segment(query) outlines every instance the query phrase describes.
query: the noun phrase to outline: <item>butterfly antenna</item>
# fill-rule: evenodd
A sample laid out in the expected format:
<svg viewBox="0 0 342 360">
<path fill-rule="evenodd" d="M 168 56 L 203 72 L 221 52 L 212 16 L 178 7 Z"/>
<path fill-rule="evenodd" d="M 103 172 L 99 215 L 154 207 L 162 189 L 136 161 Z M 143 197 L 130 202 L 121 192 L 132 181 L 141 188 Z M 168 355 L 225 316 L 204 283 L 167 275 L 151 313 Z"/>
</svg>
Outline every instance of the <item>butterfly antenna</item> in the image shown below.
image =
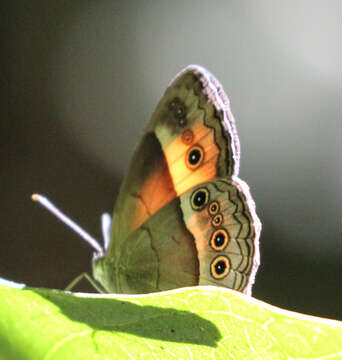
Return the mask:
<svg viewBox="0 0 342 360">
<path fill-rule="evenodd" d="M 100 254 L 103 254 L 103 250 L 96 239 L 95 239 L 84 230 L 55 206 L 50 200 L 43 196 L 38 194 L 33 194 L 31 198 L 34 201 L 39 203 L 52 213 L 59 219 L 77 233 Z"/>
<path fill-rule="evenodd" d="M 110 214 L 106 213 L 105 213 L 101 215 L 102 232 L 104 244 L 104 250 L 107 250 L 110 242 L 110 236 L 111 226 L 112 220 Z"/>
</svg>

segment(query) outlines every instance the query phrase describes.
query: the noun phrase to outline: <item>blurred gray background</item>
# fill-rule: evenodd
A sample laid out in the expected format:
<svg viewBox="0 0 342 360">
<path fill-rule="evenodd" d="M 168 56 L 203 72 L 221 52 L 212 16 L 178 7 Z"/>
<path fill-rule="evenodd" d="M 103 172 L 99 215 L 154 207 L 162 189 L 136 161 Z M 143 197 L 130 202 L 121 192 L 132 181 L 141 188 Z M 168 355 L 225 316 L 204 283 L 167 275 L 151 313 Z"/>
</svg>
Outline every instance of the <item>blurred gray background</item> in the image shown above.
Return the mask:
<svg viewBox="0 0 342 360">
<path fill-rule="evenodd" d="M 341 159 L 342 111 L 341 103 L 342 85 L 342 1 L 308 1 L 81 1 L 2 1 L 1 6 L 1 144 L 1 233 L 0 276 L 34 286 L 63 288 L 79 273 L 90 270 L 92 251 L 82 240 L 30 199 L 31 192 L 40 192 L 46 195 L 95 236 L 100 239 L 100 213 L 112 210 L 118 189 L 136 144 L 159 98 L 174 75 L 188 64 L 195 63 L 205 66 L 216 75 L 228 93 L 240 136 L 242 155 L 240 176 L 249 183 L 263 226 L 261 238 L 261 264 L 254 289 L 254 296 L 270 303 L 293 310 L 342 319 L 342 262 L 342 163 Z M 82 284 L 78 290 L 88 290 L 87 284 Z"/>
</svg>

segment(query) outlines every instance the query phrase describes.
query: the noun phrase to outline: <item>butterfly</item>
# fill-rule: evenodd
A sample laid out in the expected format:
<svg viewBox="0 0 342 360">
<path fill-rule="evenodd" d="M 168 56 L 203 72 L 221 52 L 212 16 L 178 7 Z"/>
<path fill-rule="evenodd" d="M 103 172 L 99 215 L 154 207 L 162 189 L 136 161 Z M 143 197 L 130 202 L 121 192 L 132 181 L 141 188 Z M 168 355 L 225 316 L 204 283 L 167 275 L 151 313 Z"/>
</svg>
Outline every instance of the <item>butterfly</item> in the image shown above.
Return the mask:
<svg viewBox="0 0 342 360">
<path fill-rule="evenodd" d="M 261 230 L 261 223 L 255 211 L 255 205 L 247 184 L 239 178 L 240 144 L 228 98 L 218 80 L 207 70 L 197 65 L 190 65 L 180 72 L 170 83 L 155 110 L 136 149 L 123 182 L 115 205 L 112 224 L 104 217 L 105 240 L 104 248 L 97 244 L 92 263 L 93 275 L 92 281 L 99 290 L 111 293 L 146 293 L 196 285 L 214 285 L 223 286 L 250 294 L 259 263 L 259 238 Z"/>
</svg>

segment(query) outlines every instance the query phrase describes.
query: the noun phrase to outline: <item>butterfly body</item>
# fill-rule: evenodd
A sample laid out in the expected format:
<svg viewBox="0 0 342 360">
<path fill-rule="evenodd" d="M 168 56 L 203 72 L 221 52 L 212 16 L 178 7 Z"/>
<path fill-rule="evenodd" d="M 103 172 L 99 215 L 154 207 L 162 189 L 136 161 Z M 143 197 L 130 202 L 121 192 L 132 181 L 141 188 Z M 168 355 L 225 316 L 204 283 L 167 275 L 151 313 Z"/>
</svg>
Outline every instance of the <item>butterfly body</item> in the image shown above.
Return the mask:
<svg viewBox="0 0 342 360">
<path fill-rule="evenodd" d="M 258 241 L 261 225 L 255 211 L 255 206 L 246 184 L 238 178 L 240 148 L 234 120 L 230 110 L 228 99 L 218 81 L 207 70 L 195 65 L 183 69 L 170 84 L 158 105 L 133 156 L 130 167 L 121 187 L 114 212 L 110 243 L 105 255 L 95 255 L 93 262 L 93 276 L 108 292 L 127 293 L 144 293 L 200 284 L 223 285 L 249 294 L 259 262 Z"/>
</svg>

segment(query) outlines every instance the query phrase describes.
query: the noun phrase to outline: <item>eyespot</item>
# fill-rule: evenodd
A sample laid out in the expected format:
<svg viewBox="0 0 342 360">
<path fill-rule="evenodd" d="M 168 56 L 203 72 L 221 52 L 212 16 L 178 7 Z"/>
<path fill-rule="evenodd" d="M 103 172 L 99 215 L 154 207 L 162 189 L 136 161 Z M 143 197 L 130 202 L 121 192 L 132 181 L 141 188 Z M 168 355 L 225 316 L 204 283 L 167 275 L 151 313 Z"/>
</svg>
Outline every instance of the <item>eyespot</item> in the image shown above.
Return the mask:
<svg viewBox="0 0 342 360">
<path fill-rule="evenodd" d="M 208 211 L 210 215 L 215 215 L 220 210 L 220 206 L 218 202 L 216 201 L 214 201 L 209 204 Z"/>
<path fill-rule="evenodd" d="M 210 266 L 211 274 L 215 279 L 222 279 L 228 275 L 230 268 L 230 264 L 229 259 L 225 256 L 220 255 L 222 256 L 217 256 L 212 262 Z"/>
<path fill-rule="evenodd" d="M 201 188 L 199 189 L 198 189 L 192 194 L 191 199 L 191 205 L 194 210 L 198 211 L 204 208 L 204 206 L 208 203 L 209 199 L 209 191 L 205 188 Z"/>
<path fill-rule="evenodd" d="M 211 223 L 214 227 L 217 227 L 221 225 L 223 221 L 223 215 L 221 214 L 216 214 L 212 220 Z"/>
<path fill-rule="evenodd" d="M 181 100 L 177 97 L 176 97 L 174 98 L 173 98 L 171 102 L 169 104 L 169 109 L 173 111 L 175 111 L 179 104 L 181 104 Z"/>
<path fill-rule="evenodd" d="M 185 108 L 183 104 L 179 103 L 176 107 L 174 112 L 176 117 L 179 119 L 183 118 L 185 115 Z"/>
<path fill-rule="evenodd" d="M 176 107 L 177 102 L 177 98 L 173 99 L 169 104 L 169 108 L 170 110 L 174 110 Z"/>
<path fill-rule="evenodd" d="M 210 245 L 212 249 L 216 251 L 220 251 L 224 250 L 227 246 L 229 242 L 229 236 L 226 230 L 224 229 L 217 229 L 212 235 L 210 239 Z"/>
<path fill-rule="evenodd" d="M 204 152 L 201 146 L 196 145 L 192 147 L 191 147 L 186 154 L 186 159 L 185 157 L 186 164 L 189 169 L 194 169 L 200 166 L 204 159 Z"/>
<path fill-rule="evenodd" d="M 184 131 L 181 137 L 182 142 L 187 145 L 189 145 L 193 142 L 194 136 L 193 132 L 189 129 L 185 131 Z"/>
<path fill-rule="evenodd" d="M 184 127 L 186 124 L 186 119 L 184 118 L 180 118 L 178 121 L 179 125 L 182 127 Z"/>
<path fill-rule="evenodd" d="M 185 106 L 182 101 L 178 98 L 176 97 L 170 102 L 168 106 L 171 111 L 176 119 L 178 119 L 179 125 L 183 127 L 186 123 L 186 110 Z"/>
</svg>

